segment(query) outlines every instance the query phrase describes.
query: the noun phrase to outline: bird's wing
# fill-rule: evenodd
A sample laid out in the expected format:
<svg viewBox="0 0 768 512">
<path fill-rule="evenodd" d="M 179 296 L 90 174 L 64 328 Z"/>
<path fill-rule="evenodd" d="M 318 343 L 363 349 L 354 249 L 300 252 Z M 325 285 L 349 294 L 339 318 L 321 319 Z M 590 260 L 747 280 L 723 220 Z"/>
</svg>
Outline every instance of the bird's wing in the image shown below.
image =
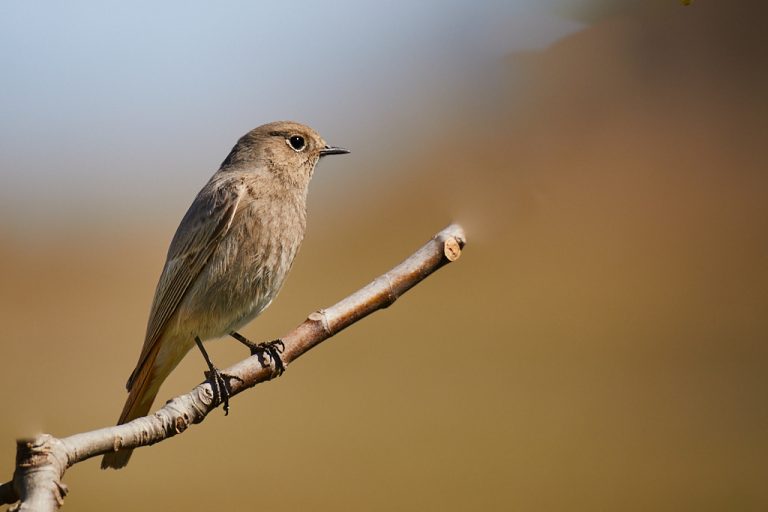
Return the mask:
<svg viewBox="0 0 768 512">
<path fill-rule="evenodd" d="M 129 391 L 135 377 L 160 339 L 167 324 L 178 307 L 188 289 L 203 268 L 230 227 L 243 197 L 244 187 L 238 183 L 229 182 L 229 186 L 216 185 L 213 181 L 208 183 L 198 195 L 183 218 L 169 247 L 167 259 L 156 290 L 150 314 L 144 345 L 136 368 L 128 380 L 127 387 Z"/>
</svg>

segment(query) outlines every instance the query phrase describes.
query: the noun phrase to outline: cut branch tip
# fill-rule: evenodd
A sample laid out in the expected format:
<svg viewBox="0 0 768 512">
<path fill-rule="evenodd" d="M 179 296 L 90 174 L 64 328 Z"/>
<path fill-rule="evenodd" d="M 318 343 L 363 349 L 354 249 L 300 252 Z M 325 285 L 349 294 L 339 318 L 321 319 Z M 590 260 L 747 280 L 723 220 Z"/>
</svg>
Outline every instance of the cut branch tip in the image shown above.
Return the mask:
<svg viewBox="0 0 768 512">
<path fill-rule="evenodd" d="M 454 237 L 450 237 L 444 241 L 444 254 L 447 259 L 451 262 L 456 261 L 460 257 L 462 244 L 461 241 Z"/>
</svg>

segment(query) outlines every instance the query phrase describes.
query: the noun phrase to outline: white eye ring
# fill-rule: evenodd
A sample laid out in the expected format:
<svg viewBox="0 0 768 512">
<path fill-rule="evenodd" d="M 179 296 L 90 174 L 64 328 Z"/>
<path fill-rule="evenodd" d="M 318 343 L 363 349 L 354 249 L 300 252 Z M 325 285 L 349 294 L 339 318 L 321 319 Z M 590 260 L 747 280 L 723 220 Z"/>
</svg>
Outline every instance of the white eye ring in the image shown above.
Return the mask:
<svg viewBox="0 0 768 512">
<path fill-rule="evenodd" d="M 297 135 L 293 135 L 286 139 L 286 142 L 294 151 L 299 152 L 303 151 L 306 147 L 306 143 L 304 137 Z"/>
</svg>

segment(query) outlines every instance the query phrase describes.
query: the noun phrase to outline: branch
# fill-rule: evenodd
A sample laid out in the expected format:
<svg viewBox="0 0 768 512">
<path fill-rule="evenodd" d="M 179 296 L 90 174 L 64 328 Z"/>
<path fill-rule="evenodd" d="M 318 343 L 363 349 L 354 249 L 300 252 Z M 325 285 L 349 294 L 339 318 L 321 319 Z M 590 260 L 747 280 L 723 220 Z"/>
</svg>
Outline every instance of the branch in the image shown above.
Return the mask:
<svg viewBox="0 0 768 512">
<path fill-rule="evenodd" d="M 104 428 L 59 439 L 43 433 L 32 439 L 17 441 L 16 467 L 13 480 L 0 485 L 0 505 L 17 503 L 10 511 L 55 511 L 61 506 L 67 490 L 61 479 L 67 468 L 86 459 L 124 448 L 134 448 L 154 444 L 183 432 L 192 424 L 203 422 L 208 413 L 220 405 L 220 400 L 214 394 L 210 381 L 205 381 L 186 394 L 173 398 L 152 415 L 136 419 L 126 424 Z M 463 228 L 455 224 L 446 228 L 402 263 L 361 289 L 331 307 L 311 313 L 306 320 L 282 338 L 285 348 L 282 354 L 283 365 L 287 366 L 310 349 L 371 313 L 389 306 L 400 296 L 442 266 L 459 258 L 465 242 Z M 232 377 L 230 396 L 234 396 L 247 389 L 278 376 L 273 361 L 266 362 L 258 356 L 252 356 L 223 371 Z"/>
</svg>

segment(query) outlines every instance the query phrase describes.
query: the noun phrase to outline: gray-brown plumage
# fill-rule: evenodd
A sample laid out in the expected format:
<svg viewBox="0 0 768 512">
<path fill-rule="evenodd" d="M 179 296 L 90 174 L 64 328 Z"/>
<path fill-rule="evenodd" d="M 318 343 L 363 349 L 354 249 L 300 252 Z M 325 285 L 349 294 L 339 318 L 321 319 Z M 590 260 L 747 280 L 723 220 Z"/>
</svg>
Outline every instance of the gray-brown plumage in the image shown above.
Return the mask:
<svg viewBox="0 0 768 512">
<path fill-rule="evenodd" d="M 151 308 L 144 345 L 136 367 L 127 383 L 129 395 L 118 423 L 122 424 L 148 413 L 163 381 L 195 344 L 195 337 L 206 340 L 231 334 L 253 319 L 270 304 L 282 286 L 303 238 L 306 224 L 306 201 L 309 183 L 318 160 L 324 155 L 347 153 L 343 149 L 331 147 L 311 128 L 292 122 L 275 122 L 255 128 L 239 140 L 219 169 L 198 194 L 181 222 L 171 243 Z M 132 450 L 122 450 L 105 455 L 101 468 L 120 468 L 127 464 Z"/>
</svg>

